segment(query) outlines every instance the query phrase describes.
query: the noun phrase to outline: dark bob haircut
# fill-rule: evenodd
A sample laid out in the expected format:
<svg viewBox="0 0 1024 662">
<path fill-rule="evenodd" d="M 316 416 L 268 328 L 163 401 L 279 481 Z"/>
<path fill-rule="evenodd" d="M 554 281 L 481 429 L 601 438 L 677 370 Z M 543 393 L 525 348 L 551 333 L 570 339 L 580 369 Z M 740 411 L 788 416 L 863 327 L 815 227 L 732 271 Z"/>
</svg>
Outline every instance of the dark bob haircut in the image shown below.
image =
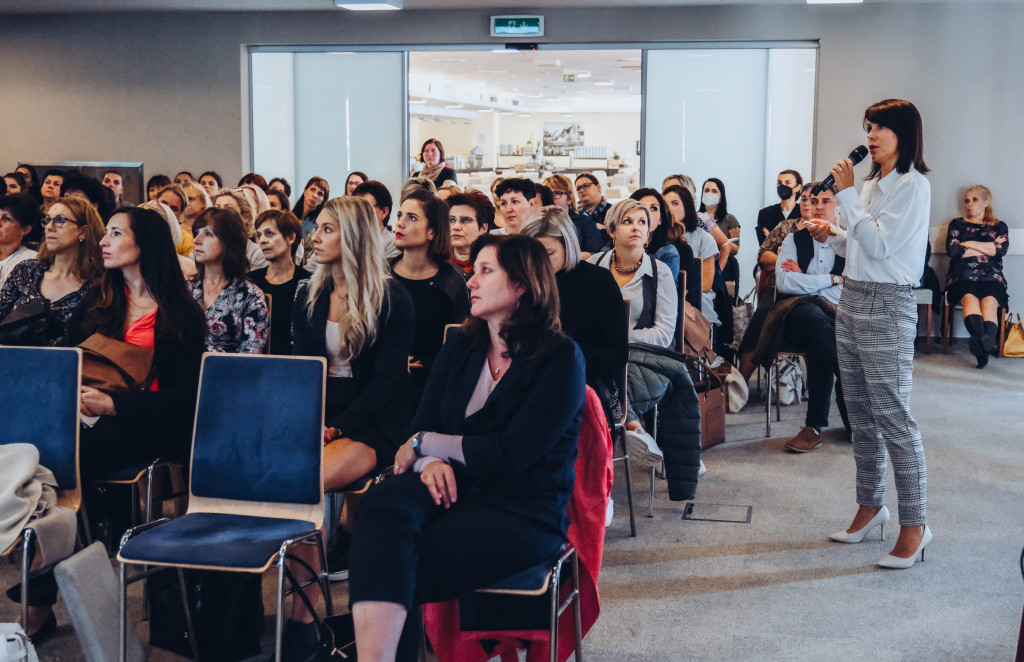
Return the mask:
<svg viewBox="0 0 1024 662">
<path fill-rule="evenodd" d="M 388 212 L 384 220 L 384 225 L 388 225 L 390 221 L 393 209 L 393 198 L 386 186 L 382 183 L 376 180 L 366 180 L 357 186 L 353 193 L 356 196 L 361 196 L 365 194 L 369 194 L 373 197 L 377 207 L 381 209 L 387 208 Z"/>
<path fill-rule="evenodd" d="M 494 207 L 486 195 L 476 189 L 472 189 L 464 193 L 451 196 L 447 201 L 450 210 L 457 206 L 468 206 L 474 209 L 478 226 L 481 230 L 486 231 L 493 227 L 494 216 L 495 212 Z"/>
<path fill-rule="evenodd" d="M 209 226 L 214 235 L 221 241 L 222 249 L 221 263 L 225 278 L 230 282 L 245 276 L 251 267 L 246 253 L 248 238 L 244 223 L 238 213 L 231 209 L 223 209 L 211 207 L 200 214 L 193 223 L 193 234 L 197 236 L 201 229 Z M 197 262 L 198 278 L 202 279 L 204 275 L 204 264 Z"/>
<path fill-rule="evenodd" d="M 290 243 L 291 257 L 294 262 L 297 249 L 303 238 L 301 223 L 291 211 L 286 209 L 278 210 L 272 209 L 264 212 L 257 217 L 255 224 L 255 228 L 258 235 L 260 226 L 266 223 L 272 223 L 280 233 L 286 240 L 288 235 L 292 235 L 292 239 Z"/>
<path fill-rule="evenodd" d="M 504 180 L 496 187 L 495 193 L 496 198 L 501 198 L 505 193 L 512 192 L 520 192 L 527 201 L 532 200 L 536 195 L 536 187 L 533 181 L 525 178 L 509 178 Z"/>
<path fill-rule="evenodd" d="M 867 131 L 869 122 L 891 130 L 897 136 L 898 155 L 896 169 L 899 174 L 906 174 L 912 166 L 923 175 L 930 171 L 923 159 L 923 132 L 922 121 L 919 111 L 911 102 L 900 99 L 886 99 L 867 108 L 864 115 L 864 127 Z M 874 161 L 866 179 L 880 177 L 882 167 Z"/>
</svg>

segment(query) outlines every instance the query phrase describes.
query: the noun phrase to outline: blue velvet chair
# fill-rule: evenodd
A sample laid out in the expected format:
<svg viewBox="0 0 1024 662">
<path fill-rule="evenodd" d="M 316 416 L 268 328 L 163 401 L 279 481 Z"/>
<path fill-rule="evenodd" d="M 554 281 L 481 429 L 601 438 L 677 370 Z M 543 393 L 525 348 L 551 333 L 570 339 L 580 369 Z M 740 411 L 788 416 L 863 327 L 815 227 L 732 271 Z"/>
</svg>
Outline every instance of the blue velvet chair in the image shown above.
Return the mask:
<svg viewBox="0 0 1024 662">
<path fill-rule="evenodd" d="M 285 596 L 316 581 L 323 592 L 328 616 L 333 613 L 321 527 L 324 520 L 322 433 L 327 362 L 322 358 L 205 353 L 203 359 L 193 437 L 188 512 L 176 520 L 162 520 L 136 527 L 123 536 L 119 552 L 121 591 L 120 595 L 121 661 L 124 657 L 127 584 L 149 575 L 163 567 L 176 567 L 183 587 L 183 568 L 262 574 L 276 563 L 278 578 L 275 660 L 280 661 Z M 288 550 L 294 544 L 316 544 L 322 566 L 316 577 L 297 584 L 286 565 Z M 199 659 L 190 617 L 186 607 L 194 658 Z M 129 580 L 128 565 L 147 566 Z M 292 587 L 285 592 L 286 575 Z"/>
<path fill-rule="evenodd" d="M 48 527 L 60 527 L 66 531 L 55 531 L 56 535 L 75 534 L 75 516 L 80 510 L 82 500 L 79 470 L 79 394 L 81 382 L 81 349 L 67 348 L 0 347 L 0 363 L 4 374 L 0 382 L 0 444 L 26 443 L 35 445 L 39 452 L 39 463 L 52 471 L 58 484 L 58 505 L 73 512 L 52 513 L 30 522 L 2 555 L 10 554 L 20 546 L 23 550 L 21 576 L 22 580 L 21 603 L 22 622 L 27 623 L 29 558 L 38 531 Z M 49 559 L 48 568 L 64 558 Z"/>
</svg>

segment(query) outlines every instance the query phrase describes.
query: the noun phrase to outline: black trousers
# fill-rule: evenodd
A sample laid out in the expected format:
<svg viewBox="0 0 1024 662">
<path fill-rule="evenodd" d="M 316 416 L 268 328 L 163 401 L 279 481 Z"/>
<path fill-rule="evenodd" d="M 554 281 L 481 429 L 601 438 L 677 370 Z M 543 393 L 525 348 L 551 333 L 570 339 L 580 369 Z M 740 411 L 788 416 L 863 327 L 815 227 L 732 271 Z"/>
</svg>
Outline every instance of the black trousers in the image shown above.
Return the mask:
<svg viewBox="0 0 1024 662">
<path fill-rule="evenodd" d="M 850 429 L 840 380 L 836 344 L 835 324 L 818 305 L 803 303 L 791 310 L 786 318 L 783 338 L 785 347 L 804 352 L 806 356 L 808 395 L 808 405 L 805 425 L 820 429 L 828 427 L 828 422 L 833 385 L 835 384 L 837 403 L 844 426 Z"/>
<path fill-rule="evenodd" d="M 413 605 L 452 599 L 555 557 L 564 539 L 560 531 L 535 520 L 474 501 L 472 496 L 460 494 L 449 509 L 435 505 L 419 474 L 407 472 L 369 489 L 360 506 L 350 552 L 350 605 L 362 601 L 381 601 L 397 603 L 411 609 Z"/>
</svg>

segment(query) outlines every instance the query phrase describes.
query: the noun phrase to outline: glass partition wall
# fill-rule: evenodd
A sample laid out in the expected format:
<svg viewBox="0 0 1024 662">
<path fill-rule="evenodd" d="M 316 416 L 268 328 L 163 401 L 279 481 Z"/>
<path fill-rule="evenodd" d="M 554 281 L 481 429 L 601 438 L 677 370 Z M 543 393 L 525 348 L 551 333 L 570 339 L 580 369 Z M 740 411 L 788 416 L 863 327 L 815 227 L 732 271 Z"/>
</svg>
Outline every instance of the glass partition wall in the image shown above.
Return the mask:
<svg viewBox="0 0 1024 662">
<path fill-rule="evenodd" d="M 541 44 L 542 57 L 537 66 L 556 69 L 563 88 L 557 101 L 539 106 L 537 80 L 517 81 L 514 52 L 507 67 L 481 67 L 468 83 L 476 86 L 477 104 L 464 97 L 445 103 L 438 89 L 409 73 L 409 56 L 425 50 L 462 50 L 461 59 L 493 47 L 380 47 L 346 51 L 253 47 L 250 53 L 250 113 L 252 169 L 267 176 L 284 176 L 294 183 L 293 201 L 309 176 L 327 177 L 334 195 L 340 195 L 347 173 L 358 169 L 383 182 L 395 195 L 414 168 L 421 142 L 435 132 L 446 137 L 447 161 L 461 171 L 512 171 L 528 162 L 538 162 L 537 176 L 547 170 L 573 172 L 583 169 L 632 172 L 614 182 L 617 198 L 642 185 L 658 188 L 664 175 L 688 173 L 698 184 L 713 176 L 725 182 L 729 210 L 743 227 L 739 259 L 745 282 L 756 257 L 755 223 L 758 209 L 778 201 L 774 186 L 779 170 L 794 168 L 812 180 L 817 48 L 814 43 L 776 45 L 684 45 L 643 44 L 615 45 L 624 69 L 642 69 L 642 91 L 624 90 L 612 121 L 578 121 L 591 102 L 572 98 L 582 75 L 597 75 L 568 56 L 575 45 Z M 425 114 L 424 101 L 444 110 Z M 483 179 L 461 181 L 487 189 Z M 608 49 L 582 44 L 591 53 Z M 536 104 L 534 117 L 521 109 Z M 583 135 L 571 134 L 575 122 Z M 518 134 L 501 137 L 507 129 Z"/>
</svg>

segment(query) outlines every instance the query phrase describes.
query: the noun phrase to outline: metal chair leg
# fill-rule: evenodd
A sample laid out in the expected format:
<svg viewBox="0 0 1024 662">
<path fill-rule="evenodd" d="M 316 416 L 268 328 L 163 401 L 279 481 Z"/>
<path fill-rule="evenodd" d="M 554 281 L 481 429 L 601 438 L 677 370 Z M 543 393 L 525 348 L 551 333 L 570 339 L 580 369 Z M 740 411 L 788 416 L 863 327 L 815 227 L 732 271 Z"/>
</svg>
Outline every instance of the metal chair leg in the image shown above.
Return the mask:
<svg viewBox="0 0 1024 662">
<path fill-rule="evenodd" d="M 625 439 L 625 429 L 623 426 L 622 432 L 619 436 L 622 448 L 627 495 L 627 499 L 630 522 L 630 533 L 631 537 L 636 537 L 636 530 L 632 490 L 631 485 L 631 471 L 630 460 L 626 446 Z"/>
<path fill-rule="evenodd" d="M 776 421 L 781 422 L 781 370 L 778 362 L 778 358 L 776 357 L 773 370 L 775 379 L 776 413 Z"/>
<path fill-rule="evenodd" d="M 284 625 L 284 586 L 286 571 L 286 554 L 280 554 L 277 562 L 278 568 L 277 601 L 277 611 L 275 621 L 275 653 L 274 658 L 275 662 L 281 662 L 282 658 L 282 641 Z"/>
<path fill-rule="evenodd" d="M 126 634 L 127 626 L 127 610 L 126 606 L 127 598 L 126 567 L 125 563 L 119 563 L 119 645 L 118 650 L 119 662 L 126 662 L 127 648 Z"/>
<path fill-rule="evenodd" d="M 29 559 L 32 546 L 32 542 L 34 531 L 30 528 L 24 530 L 23 535 L 23 547 L 21 577 L 21 599 L 20 603 L 21 615 L 21 620 L 23 627 L 28 627 L 28 591 L 29 590 L 28 579 L 30 562 Z"/>
<path fill-rule="evenodd" d="M 198 644 L 190 610 L 187 591 L 187 587 L 183 569 L 178 568 L 177 573 L 182 601 L 190 643 L 194 661 L 199 662 L 200 659 L 198 649 Z"/>
<path fill-rule="evenodd" d="M 582 662 L 582 624 L 580 598 L 579 566 L 578 553 L 573 555 L 572 564 L 572 572 L 573 590 L 575 597 L 573 608 L 574 609 L 575 651 L 574 656 L 576 662 Z"/>
<path fill-rule="evenodd" d="M 560 572 L 561 562 L 555 572 L 551 574 L 549 589 L 550 594 L 550 621 L 549 632 L 550 642 L 549 646 L 550 654 L 550 662 L 558 662 L 558 657 L 557 653 L 559 609 L 560 603 L 559 586 L 560 588 Z"/>
<path fill-rule="evenodd" d="M 765 375 L 765 380 L 767 391 L 767 398 L 765 406 L 765 422 L 766 420 L 765 437 L 771 437 L 771 406 L 772 396 L 773 372 L 774 364 L 770 364 L 766 370 Z"/>
</svg>

